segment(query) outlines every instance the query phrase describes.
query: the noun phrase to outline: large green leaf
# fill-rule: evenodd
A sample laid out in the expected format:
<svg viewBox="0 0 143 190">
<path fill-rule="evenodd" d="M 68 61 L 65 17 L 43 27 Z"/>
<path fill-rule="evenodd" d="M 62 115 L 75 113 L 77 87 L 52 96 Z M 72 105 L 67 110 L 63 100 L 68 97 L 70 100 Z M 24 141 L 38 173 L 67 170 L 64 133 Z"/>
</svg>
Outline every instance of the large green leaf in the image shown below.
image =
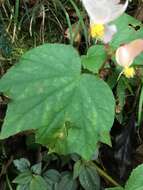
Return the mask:
<svg viewBox="0 0 143 190">
<path fill-rule="evenodd" d="M 79 154 L 85 158 L 90 159 L 94 153 L 97 147 L 97 142 L 100 141 L 110 144 L 110 138 L 109 134 L 114 118 L 114 98 L 110 89 L 106 83 L 100 79 L 98 77 L 86 74 L 81 74 L 81 60 L 78 54 L 71 46 L 54 44 L 45 44 L 27 52 L 21 59 L 20 62 L 9 70 L 0 81 L 0 91 L 2 91 L 11 98 L 8 108 L 4 124 L 2 128 L 1 139 L 6 138 L 19 132 L 37 128 L 36 134 L 37 142 L 47 145 L 54 151 L 65 154 L 74 152 Z"/>
</svg>

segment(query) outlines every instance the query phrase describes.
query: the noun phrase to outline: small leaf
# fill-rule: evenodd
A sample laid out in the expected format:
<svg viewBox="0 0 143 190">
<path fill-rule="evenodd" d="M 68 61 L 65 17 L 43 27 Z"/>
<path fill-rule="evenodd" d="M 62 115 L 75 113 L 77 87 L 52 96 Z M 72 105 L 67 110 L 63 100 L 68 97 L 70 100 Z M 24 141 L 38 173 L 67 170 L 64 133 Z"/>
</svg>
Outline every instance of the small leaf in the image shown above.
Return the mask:
<svg viewBox="0 0 143 190">
<path fill-rule="evenodd" d="M 59 172 L 58 171 L 53 169 L 50 169 L 46 171 L 43 175 L 43 176 L 46 182 L 47 179 L 49 179 L 54 183 L 59 182 L 61 176 Z"/>
<path fill-rule="evenodd" d="M 41 176 L 37 175 L 33 175 L 32 179 L 30 183 L 30 187 L 29 190 L 47 190 L 47 185 L 45 181 Z"/>
<path fill-rule="evenodd" d="M 16 189 L 17 190 L 29 190 L 29 184 L 25 184 L 21 185 L 18 185 Z"/>
<path fill-rule="evenodd" d="M 133 170 L 125 186 L 125 190 L 142 190 L 143 188 L 143 164 L 140 165 Z"/>
<path fill-rule="evenodd" d="M 90 48 L 89 49 L 86 56 L 82 56 L 82 64 L 84 67 L 85 68 L 94 73 L 98 73 L 101 67 L 106 60 L 107 58 L 107 54 L 103 45 L 95 45 Z"/>
<path fill-rule="evenodd" d="M 69 173 L 67 173 L 63 175 L 60 181 L 57 185 L 57 186 L 56 190 L 64 190 L 62 189 L 67 190 L 77 190 L 78 184 L 77 186 L 77 181 L 73 179 L 72 175 Z"/>
<path fill-rule="evenodd" d="M 120 73 L 116 70 L 113 70 L 111 74 L 110 72 L 110 76 L 109 74 L 107 82 L 111 89 L 112 89 L 116 86 L 119 74 Z"/>
<path fill-rule="evenodd" d="M 120 111 L 121 112 L 124 106 L 125 102 L 126 95 L 125 92 L 126 88 L 127 88 L 125 83 L 123 79 L 121 78 L 118 83 L 117 88 L 117 96 L 120 108 L 119 112 Z"/>
<path fill-rule="evenodd" d="M 100 180 L 99 175 L 98 175 L 95 167 L 89 164 L 87 165 L 88 164 L 84 165 L 83 165 L 81 170 L 80 172 L 79 179 L 82 186 L 85 190 L 96 190 L 94 189 L 99 190 L 100 188 Z"/>
<path fill-rule="evenodd" d="M 53 190 L 54 189 L 55 190 L 55 188 L 59 182 L 61 177 L 60 173 L 56 170 L 52 169 L 50 169 L 43 174 L 43 178 L 44 178 L 47 184 L 47 189 L 49 190 Z"/>
<path fill-rule="evenodd" d="M 138 126 L 140 126 L 142 120 L 142 116 L 143 112 L 142 114 L 143 106 L 143 86 L 142 86 L 139 99 L 138 113 Z"/>
<path fill-rule="evenodd" d="M 106 190 L 142 190 L 143 188 L 143 182 L 142 178 L 143 172 L 143 164 L 141 164 L 132 171 L 130 176 L 127 182 L 126 183 L 125 188 L 118 187 L 110 188 L 106 188 Z"/>
<path fill-rule="evenodd" d="M 30 163 L 27 159 L 23 158 L 19 158 L 21 159 L 17 159 L 13 161 L 13 162 L 17 169 L 21 172 L 25 172 L 25 171 L 29 170 L 30 167 Z"/>
<path fill-rule="evenodd" d="M 81 171 L 82 165 L 82 161 L 80 160 L 78 161 L 74 164 L 73 174 L 73 178 L 76 179 L 79 175 Z"/>
<path fill-rule="evenodd" d="M 30 171 L 26 171 L 28 172 L 24 172 L 18 175 L 13 181 L 13 183 L 22 184 L 28 184 L 32 179 L 32 175 Z"/>
<path fill-rule="evenodd" d="M 42 163 L 40 163 L 42 162 L 38 163 L 34 165 L 31 167 L 31 171 L 35 174 L 36 174 L 40 175 L 41 173 L 42 167 Z"/>
<path fill-rule="evenodd" d="M 115 187 L 111 188 L 107 188 L 104 190 L 124 190 L 124 188 L 120 187 Z"/>
</svg>

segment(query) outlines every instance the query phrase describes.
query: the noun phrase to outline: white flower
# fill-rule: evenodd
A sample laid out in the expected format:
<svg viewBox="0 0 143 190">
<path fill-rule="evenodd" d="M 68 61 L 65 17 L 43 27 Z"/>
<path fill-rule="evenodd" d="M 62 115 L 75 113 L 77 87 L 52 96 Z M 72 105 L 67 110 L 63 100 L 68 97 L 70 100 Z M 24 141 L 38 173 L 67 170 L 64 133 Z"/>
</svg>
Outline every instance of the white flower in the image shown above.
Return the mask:
<svg viewBox="0 0 143 190">
<path fill-rule="evenodd" d="M 135 40 L 127 44 L 120 46 L 116 51 L 115 57 L 118 64 L 123 67 L 123 72 L 126 77 L 129 78 L 133 77 L 135 74 L 134 68 L 132 67 L 130 67 L 134 60 L 139 54 L 143 52 L 143 39 L 139 39 Z"/>
<path fill-rule="evenodd" d="M 128 5 L 128 0 L 126 0 L 125 4 L 120 4 L 120 0 L 82 0 L 84 6 L 90 18 L 91 32 L 92 37 L 98 37 L 103 40 L 104 43 L 108 43 L 112 39 L 113 35 L 117 32 L 116 26 L 114 25 L 109 25 L 107 24 L 114 20 L 120 16 L 124 13 Z M 101 27 L 102 26 L 104 27 Z"/>
<path fill-rule="evenodd" d="M 142 52 L 143 52 L 143 39 L 139 39 L 135 40 L 127 44 L 120 46 L 116 51 L 116 55 L 115 55 L 117 63 L 121 66 L 124 67 L 129 67 L 133 62 L 136 57 Z"/>
</svg>

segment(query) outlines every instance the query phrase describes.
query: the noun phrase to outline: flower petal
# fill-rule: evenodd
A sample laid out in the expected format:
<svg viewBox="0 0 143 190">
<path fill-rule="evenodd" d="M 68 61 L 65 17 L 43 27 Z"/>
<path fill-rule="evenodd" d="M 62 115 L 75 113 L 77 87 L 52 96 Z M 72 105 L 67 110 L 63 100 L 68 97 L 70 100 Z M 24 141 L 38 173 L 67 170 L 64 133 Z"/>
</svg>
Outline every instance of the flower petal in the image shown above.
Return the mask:
<svg viewBox="0 0 143 190">
<path fill-rule="evenodd" d="M 110 22 L 116 19 L 124 13 L 127 8 L 128 4 L 128 0 L 126 0 L 125 4 L 116 4 L 112 5 L 111 10 L 110 19 L 109 17 L 109 22 Z"/>
<path fill-rule="evenodd" d="M 130 55 L 129 54 L 129 53 L 126 47 L 122 46 L 118 48 L 116 52 L 116 55 L 115 55 L 117 63 L 121 66 L 124 67 L 129 67 L 132 63 L 133 61 Z"/>
<path fill-rule="evenodd" d="M 143 52 L 143 39 L 138 39 L 136 40 L 135 40 L 128 44 L 126 44 L 118 48 L 116 52 L 116 60 L 118 64 L 124 67 L 129 67 L 133 62 L 136 57 L 142 52 Z"/>
<path fill-rule="evenodd" d="M 100 4 L 99 1 L 95 0 L 82 0 L 84 6 L 89 16 L 91 21 L 93 22 L 91 23 L 98 24 L 104 24 L 105 22 L 107 23 L 110 17 L 110 9 L 108 7 L 104 6 L 104 4 L 103 0 L 100 1 L 102 2 Z M 104 0 L 105 1 L 105 5 L 107 0 Z"/>
<path fill-rule="evenodd" d="M 117 29 L 115 25 L 105 25 L 105 31 L 104 35 L 102 39 L 105 44 L 110 42 L 112 39 L 114 35 L 117 31 Z"/>
<path fill-rule="evenodd" d="M 124 4 L 119 4 L 120 2 L 120 0 L 82 0 L 84 6 L 90 18 L 94 24 L 104 24 L 108 23 L 113 20 L 115 19 L 123 13 L 126 9 L 128 4 L 128 0 L 126 0 L 126 3 Z"/>
</svg>

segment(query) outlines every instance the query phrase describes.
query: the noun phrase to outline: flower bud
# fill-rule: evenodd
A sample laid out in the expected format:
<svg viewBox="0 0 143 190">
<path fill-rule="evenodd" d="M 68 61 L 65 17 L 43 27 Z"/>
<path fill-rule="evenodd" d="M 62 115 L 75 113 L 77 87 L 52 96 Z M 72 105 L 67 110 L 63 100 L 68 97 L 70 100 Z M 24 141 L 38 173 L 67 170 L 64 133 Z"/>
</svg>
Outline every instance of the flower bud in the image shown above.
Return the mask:
<svg viewBox="0 0 143 190">
<path fill-rule="evenodd" d="M 138 39 L 133 41 L 128 44 L 126 44 L 122 46 L 117 49 L 115 57 L 116 57 L 116 60 L 119 65 L 123 67 L 129 67 L 133 62 L 136 57 L 142 52 L 143 52 L 143 39 Z"/>
</svg>

